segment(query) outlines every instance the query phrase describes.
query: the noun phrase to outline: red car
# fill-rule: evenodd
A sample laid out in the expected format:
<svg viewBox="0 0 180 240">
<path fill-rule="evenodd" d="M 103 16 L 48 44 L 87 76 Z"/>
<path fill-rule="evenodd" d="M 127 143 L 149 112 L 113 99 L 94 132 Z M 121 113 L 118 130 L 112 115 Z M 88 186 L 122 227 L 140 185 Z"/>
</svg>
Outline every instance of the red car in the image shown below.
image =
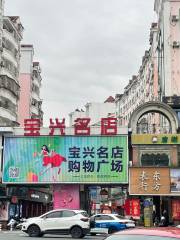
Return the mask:
<svg viewBox="0 0 180 240">
<path fill-rule="evenodd" d="M 175 227 L 166 227 L 164 228 L 138 228 L 131 230 L 127 230 L 118 232 L 112 235 L 107 237 L 106 240 L 171 240 L 180 239 L 180 229 L 179 229 Z"/>
</svg>

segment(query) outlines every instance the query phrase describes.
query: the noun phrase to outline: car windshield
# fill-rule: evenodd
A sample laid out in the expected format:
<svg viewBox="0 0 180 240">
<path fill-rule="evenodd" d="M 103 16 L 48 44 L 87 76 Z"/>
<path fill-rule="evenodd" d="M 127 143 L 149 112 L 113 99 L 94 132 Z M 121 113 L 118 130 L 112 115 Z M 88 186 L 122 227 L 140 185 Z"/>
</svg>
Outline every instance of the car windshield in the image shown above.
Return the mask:
<svg viewBox="0 0 180 240">
<path fill-rule="evenodd" d="M 155 236 L 139 235 L 138 235 L 114 235 L 107 237 L 106 240 L 174 240 L 177 239 L 173 237 Z"/>
</svg>

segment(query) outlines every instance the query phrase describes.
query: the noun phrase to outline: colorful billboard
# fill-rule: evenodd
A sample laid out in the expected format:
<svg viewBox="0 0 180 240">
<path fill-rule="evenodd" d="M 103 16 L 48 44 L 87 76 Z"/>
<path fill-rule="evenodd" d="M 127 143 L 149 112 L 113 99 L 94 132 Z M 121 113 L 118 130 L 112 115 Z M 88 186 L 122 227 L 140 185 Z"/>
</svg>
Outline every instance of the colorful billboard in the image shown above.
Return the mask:
<svg viewBox="0 0 180 240">
<path fill-rule="evenodd" d="M 3 182 L 6 183 L 128 183 L 128 151 L 127 136 L 120 135 L 122 136 L 50 136 L 28 137 L 6 137 L 4 145 L 3 168 Z"/>
</svg>

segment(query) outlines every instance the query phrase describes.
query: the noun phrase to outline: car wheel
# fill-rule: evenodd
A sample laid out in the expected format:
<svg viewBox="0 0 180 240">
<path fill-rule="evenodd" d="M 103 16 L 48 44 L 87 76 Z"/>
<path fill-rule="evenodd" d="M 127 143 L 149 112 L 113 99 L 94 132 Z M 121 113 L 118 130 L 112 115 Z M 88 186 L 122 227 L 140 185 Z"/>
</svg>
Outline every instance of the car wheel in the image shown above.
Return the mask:
<svg viewBox="0 0 180 240">
<path fill-rule="evenodd" d="M 37 237 L 41 235 L 40 228 L 36 225 L 31 225 L 28 229 L 28 235 L 31 237 Z"/>
<path fill-rule="evenodd" d="M 117 231 L 113 228 L 111 226 L 108 230 L 108 234 L 112 234 L 113 233 Z"/>
<path fill-rule="evenodd" d="M 74 238 L 81 238 L 83 236 L 83 232 L 81 228 L 77 226 L 76 226 L 72 228 L 70 233 L 73 239 Z"/>
<path fill-rule="evenodd" d="M 82 233 L 81 238 L 84 238 L 85 236 L 85 234 L 83 234 Z"/>
</svg>

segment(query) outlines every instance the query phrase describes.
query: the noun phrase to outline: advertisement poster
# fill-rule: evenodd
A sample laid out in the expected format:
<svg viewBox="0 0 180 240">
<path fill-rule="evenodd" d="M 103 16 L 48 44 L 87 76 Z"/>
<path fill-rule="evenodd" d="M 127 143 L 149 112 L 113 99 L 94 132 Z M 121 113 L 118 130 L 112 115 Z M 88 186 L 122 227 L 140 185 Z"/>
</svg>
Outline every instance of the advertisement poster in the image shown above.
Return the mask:
<svg viewBox="0 0 180 240">
<path fill-rule="evenodd" d="M 3 162 L 3 182 L 6 183 L 127 183 L 128 181 L 127 167 L 128 161 L 127 136 L 50 136 L 30 137 L 26 137 L 6 137 L 5 140 Z"/>
<path fill-rule="evenodd" d="M 172 219 L 174 220 L 178 220 L 179 222 L 180 218 L 180 200 L 174 200 L 176 199 L 172 200 Z"/>
<path fill-rule="evenodd" d="M 180 169 L 170 169 L 170 173 L 171 185 L 171 192 L 180 192 Z"/>
<path fill-rule="evenodd" d="M 53 208 L 56 209 L 79 209 L 80 207 L 79 189 L 79 185 L 55 185 L 53 189 L 53 204 L 54 204 Z"/>
<path fill-rule="evenodd" d="M 0 221 L 7 221 L 8 219 L 8 205 L 9 203 L 5 201 L 1 200 L 0 203 Z"/>
</svg>

